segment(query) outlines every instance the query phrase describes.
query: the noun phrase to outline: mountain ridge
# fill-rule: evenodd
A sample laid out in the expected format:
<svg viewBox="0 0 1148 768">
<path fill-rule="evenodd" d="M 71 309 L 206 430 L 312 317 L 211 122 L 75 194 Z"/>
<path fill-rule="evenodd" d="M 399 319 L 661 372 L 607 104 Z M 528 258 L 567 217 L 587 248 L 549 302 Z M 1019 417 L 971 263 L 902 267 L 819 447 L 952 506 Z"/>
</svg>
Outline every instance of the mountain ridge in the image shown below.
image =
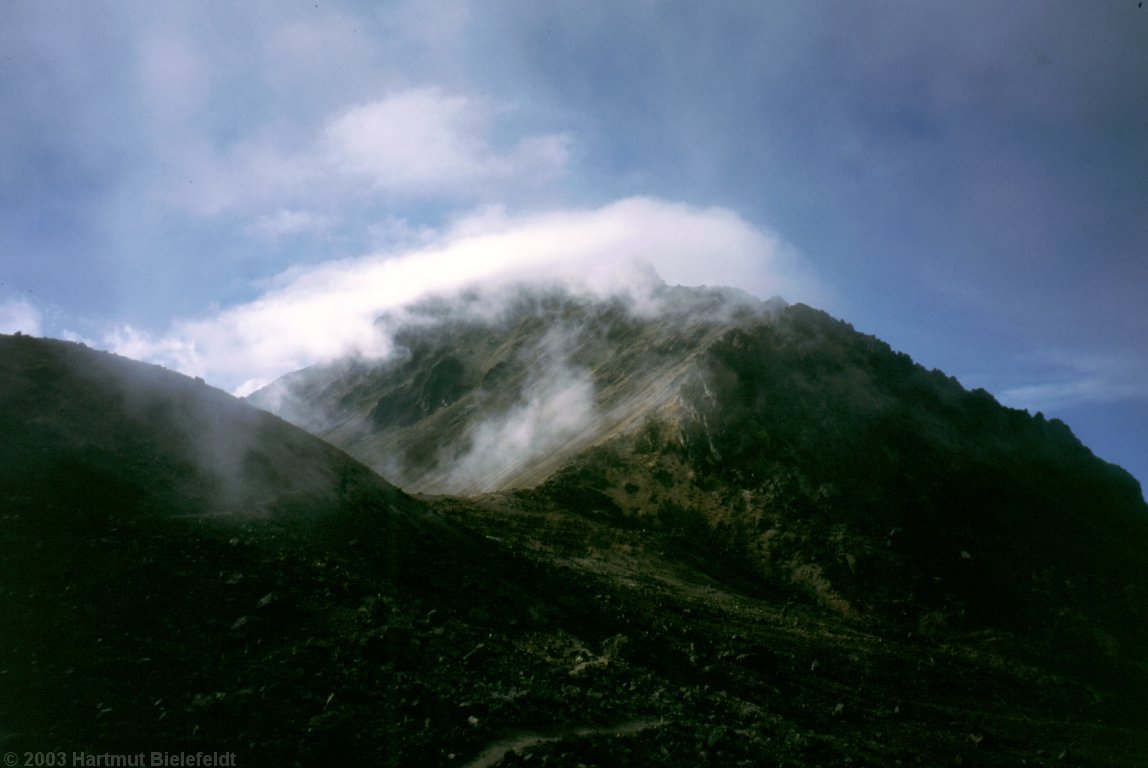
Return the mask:
<svg viewBox="0 0 1148 768">
<path fill-rule="evenodd" d="M 807 305 L 764 302 L 714 289 L 663 288 L 669 310 L 617 300 L 597 301 L 559 292 L 521 295 L 500 314 L 459 313 L 448 322 L 401 326 L 394 339 L 405 352 L 381 363 L 353 363 L 354 377 L 344 377 L 338 364 L 288 375 L 276 385 L 282 415 L 303 412 L 311 427 L 417 494 L 523 492 L 540 503 L 602 515 L 623 524 L 652 527 L 682 537 L 695 559 L 737 563 L 743 578 L 804 596 L 849 618 L 965 628 L 1038 624 L 1058 609 L 1054 583 L 1072 579 L 1075 568 L 1102 581 L 1066 592 L 1073 607 L 1073 633 L 1087 634 L 1089 602 L 1134 583 L 1142 596 L 1148 571 L 1148 509 L 1136 478 L 1093 455 L 1061 421 L 1004 407 L 984 390 L 969 391 L 943 372 L 925 369 L 884 342 Z M 1139 649 L 1148 639 L 1131 598 L 1103 627 Z M 269 389 L 250 398 L 270 404 Z M 523 453 L 533 456 L 526 465 L 512 463 Z M 533 430 L 560 425 L 540 438 Z"/>
<path fill-rule="evenodd" d="M 484 295 L 477 293 L 460 295 L 461 310 L 441 298 L 413 305 L 406 314 L 380 318 L 380 325 L 390 328 L 398 352 L 379 361 L 350 357 L 289 373 L 250 395 L 246 399 L 320 434 L 329 434 L 337 445 L 368 443 L 362 457 L 370 459 L 369 437 L 351 423 L 366 416 L 384 426 L 401 421 L 405 428 L 453 403 L 480 382 L 483 389 L 508 384 L 522 386 L 522 370 L 532 362 L 503 354 L 495 356 L 496 363 L 464 382 L 459 361 L 442 354 L 441 346 L 453 333 L 462 336 L 454 344 L 472 343 L 478 333 L 491 332 L 532 314 L 539 323 L 569 323 L 569 315 L 597 305 L 606 312 L 604 328 L 580 330 L 610 341 L 626 330 L 615 325 L 621 317 L 633 321 L 661 317 L 668 321 L 659 351 L 673 351 L 674 343 L 707 346 L 738 326 L 722 313 L 741 313 L 741 320 L 775 318 L 783 311 L 840 323 L 852 334 L 852 326 L 804 304 L 789 305 L 778 297 L 764 302 L 734 288 L 696 289 L 663 285 L 643 305 L 619 295 L 602 302 L 582 299 L 561 289 L 544 290 L 532 297 L 529 287 L 521 287 L 517 301 L 502 299 L 501 309 L 483 309 Z M 402 383 L 412 391 L 408 398 L 376 399 L 366 414 L 340 413 L 338 407 L 355 397 L 368 399 L 372 381 L 399 374 L 404 366 L 411 368 L 412 358 L 438 354 L 438 366 L 420 376 L 408 376 Z M 582 342 L 575 351 L 545 345 L 533 362 L 538 369 L 553 364 L 556 357 L 562 368 L 569 357 L 576 366 L 592 367 L 593 346 Z M 415 492 L 437 492 L 435 482 L 412 476 L 392 463 L 380 462 L 375 467 Z M 295 401 L 294 387 L 304 391 L 321 380 L 336 381 L 345 374 L 348 388 L 359 392 L 309 393 Z M 609 355 L 623 359 L 595 377 L 598 389 L 624 375 L 618 369 L 641 361 L 612 350 Z M 918 364 L 875 337 L 859 334 L 910 367 Z M 1100 458 L 1126 486 L 1141 484 L 1125 470 Z M 1001 406 L 990 394 L 979 388 L 973 393 L 1006 412 L 1030 416 L 1027 411 Z M 658 395 L 650 399 L 656 406 L 673 397 L 669 390 L 681 382 L 662 383 Z M 1072 441 L 1079 441 L 1064 422 L 1054 418 L 1046 420 Z M 547 325 L 548 332 L 560 337 L 579 333 L 579 328 L 556 330 Z M 935 368 L 929 372 L 936 380 L 961 385 Z M 521 352 L 525 342 L 513 339 L 512 352 Z M 507 381 L 509 368 L 516 368 L 517 381 Z M 453 426 L 472 427 L 466 420 L 455 420 Z M 455 491 L 486 491 L 492 488 L 462 488 Z M 542 478 L 533 475 L 529 481 L 536 485 Z M 1043 423 L 1043 414 L 1030 415 Z"/>
</svg>

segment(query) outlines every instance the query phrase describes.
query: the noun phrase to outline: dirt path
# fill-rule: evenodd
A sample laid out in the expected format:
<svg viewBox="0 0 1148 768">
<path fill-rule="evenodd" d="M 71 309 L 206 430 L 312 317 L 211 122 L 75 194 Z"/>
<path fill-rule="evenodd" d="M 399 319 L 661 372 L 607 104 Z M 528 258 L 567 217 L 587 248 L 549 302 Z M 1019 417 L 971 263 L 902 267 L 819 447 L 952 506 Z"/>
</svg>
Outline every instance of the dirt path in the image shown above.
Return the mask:
<svg viewBox="0 0 1148 768">
<path fill-rule="evenodd" d="M 613 726 L 595 727 L 580 727 L 556 733 L 546 734 L 531 732 L 521 732 L 504 738 L 490 745 L 465 768 L 490 768 L 502 760 L 508 751 L 518 751 L 534 746 L 572 736 L 606 735 L 617 736 L 632 735 L 648 729 L 663 726 L 665 722 L 658 720 L 633 720 Z"/>
</svg>

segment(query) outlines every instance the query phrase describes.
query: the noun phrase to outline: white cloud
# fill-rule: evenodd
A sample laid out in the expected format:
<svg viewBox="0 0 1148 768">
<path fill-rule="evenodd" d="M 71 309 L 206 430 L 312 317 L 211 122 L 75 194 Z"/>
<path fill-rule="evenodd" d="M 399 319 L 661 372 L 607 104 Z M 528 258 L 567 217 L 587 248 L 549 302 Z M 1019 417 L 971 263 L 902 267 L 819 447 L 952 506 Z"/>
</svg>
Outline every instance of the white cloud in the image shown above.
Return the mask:
<svg viewBox="0 0 1148 768">
<path fill-rule="evenodd" d="M 10 300 L 0 304 L 0 333 L 11 334 L 18 332 L 30 335 L 38 336 L 42 334 L 42 315 L 35 306 L 25 300 Z"/>
<path fill-rule="evenodd" d="M 172 334 L 162 337 L 158 337 L 147 334 L 129 325 L 121 324 L 104 334 L 103 344 L 111 351 L 130 358 L 163 364 L 171 367 L 187 375 L 198 376 L 205 372 L 205 362 L 197 352 L 194 340 L 178 334 Z M 84 337 L 69 332 L 70 340 L 83 342 Z"/>
<path fill-rule="evenodd" d="M 492 199 L 506 192 L 509 196 L 564 176 L 569 167 L 572 141 L 566 134 L 521 134 L 504 141 L 493 138 L 506 130 L 501 121 L 512 108 L 430 87 L 396 91 L 382 98 L 333 112 L 314 126 L 276 125 L 253 128 L 225 146 L 194 134 L 158 149 L 163 158 L 162 197 L 172 207 L 201 218 L 230 214 L 255 218 L 247 233 L 263 234 L 284 224 L 283 213 L 354 205 L 363 202 L 385 203 L 399 201 Z"/>
<path fill-rule="evenodd" d="M 435 87 L 405 91 L 351 109 L 331 120 L 324 129 L 324 146 L 332 168 L 344 174 L 365 179 L 375 188 L 414 194 L 471 192 L 475 183 L 530 176 L 559 174 L 567 165 L 569 138 L 559 135 L 526 137 L 507 149 L 498 148 L 488 141 L 493 113 L 483 102 L 445 93 Z"/>
<path fill-rule="evenodd" d="M 274 241 L 282 238 L 305 233 L 320 233 L 329 228 L 333 222 L 330 217 L 313 213 L 308 211 L 281 208 L 272 213 L 262 215 L 246 228 L 247 234 Z"/>
<path fill-rule="evenodd" d="M 431 187 L 480 174 L 488 162 L 477 135 L 481 133 L 476 116 L 465 98 L 445 95 L 433 88 L 406 92 L 354 108 L 328 123 L 325 133 L 334 164 L 342 172 L 371 177 L 376 185 L 389 187 Z"/>
<path fill-rule="evenodd" d="M 777 237 L 757 230 L 726 209 L 702 209 L 655 199 L 633 198 L 596 209 L 513 216 L 494 208 L 463 219 L 426 245 L 289 270 L 268 283 L 262 297 L 203 317 L 177 321 L 164 337 L 151 338 L 130 329 L 120 329 L 105 340 L 114 351 L 168 365 L 226 387 L 246 389 L 308 364 L 347 354 L 386 355 L 390 342 L 375 321 L 381 315 L 430 294 L 452 292 L 476 283 L 497 286 L 519 281 L 560 282 L 576 290 L 597 294 L 640 293 L 646 288 L 636 262 L 651 263 L 668 283 L 736 285 L 762 297 L 777 294 L 806 299 L 813 283 L 794 269 L 791 253 Z"/>
</svg>

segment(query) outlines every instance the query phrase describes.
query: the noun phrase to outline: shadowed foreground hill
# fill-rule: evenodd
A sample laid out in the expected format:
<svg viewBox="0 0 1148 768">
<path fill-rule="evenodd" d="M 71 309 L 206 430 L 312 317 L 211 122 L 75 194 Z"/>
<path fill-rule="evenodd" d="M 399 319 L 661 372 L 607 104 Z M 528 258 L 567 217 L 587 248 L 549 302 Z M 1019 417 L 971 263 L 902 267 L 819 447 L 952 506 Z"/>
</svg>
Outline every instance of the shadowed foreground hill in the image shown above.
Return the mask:
<svg viewBox="0 0 1148 768">
<path fill-rule="evenodd" d="M 328 743 L 334 725 L 350 717 L 348 707 L 363 706 L 372 713 L 360 726 L 373 746 L 402 756 L 429 739 L 405 728 L 393 710 L 411 684 L 389 678 L 388 660 L 407 651 L 418 620 L 487 598 L 490 605 L 530 603 L 508 580 L 528 572 L 488 542 L 444 520 L 332 446 L 229 395 L 169 371 L 60 341 L 3 336 L 0 345 L 0 744 L 12 750 L 125 751 L 224 747 L 255 752 L 261 765 L 292 759 Z M 367 702 L 330 701 L 343 676 L 353 676 L 366 652 L 380 662 L 379 693 L 364 690 Z"/>
<path fill-rule="evenodd" d="M 189 515 L 235 519 L 274 518 L 289 514 L 294 502 L 327 511 L 342 509 L 346 500 L 371 495 L 382 509 L 413 504 L 400 492 L 333 447 L 212 387 L 156 366 L 146 365 L 71 343 L 17 336 L 0 338 L 0 428 L 7 439 L 0 446 L 0 470 L 10 511 L 52 493 L 51 523 L 83 523 L 99 534 L 124 519 Z"/>
</svg>

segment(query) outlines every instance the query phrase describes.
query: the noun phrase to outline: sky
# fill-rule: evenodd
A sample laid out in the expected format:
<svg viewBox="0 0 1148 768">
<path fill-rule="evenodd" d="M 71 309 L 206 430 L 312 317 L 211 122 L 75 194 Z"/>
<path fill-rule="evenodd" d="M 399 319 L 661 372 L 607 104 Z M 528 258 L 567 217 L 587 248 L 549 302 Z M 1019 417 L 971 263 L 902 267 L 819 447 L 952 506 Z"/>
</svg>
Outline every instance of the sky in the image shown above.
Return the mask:
<svg viewBox="0 0 1148 768">
<path fill-rule="evenodd" d="M 1010 406 L 1063 419 L 1094 452 L 1148 482 L 1148 10 L 1135 0 L 776 2 L 618 1 L 217 2 L 7 0 L 0 4 L 0 330 L 68 338 L 173 367 L 240 394 L 293 369 L 340 354 L 379 351 L 372 319 L 390 307 L 479 280 L 561 279 L 601 293 L 650 264 L 670 283 L 728 285 L 817 306 Z"/>
</svg>

